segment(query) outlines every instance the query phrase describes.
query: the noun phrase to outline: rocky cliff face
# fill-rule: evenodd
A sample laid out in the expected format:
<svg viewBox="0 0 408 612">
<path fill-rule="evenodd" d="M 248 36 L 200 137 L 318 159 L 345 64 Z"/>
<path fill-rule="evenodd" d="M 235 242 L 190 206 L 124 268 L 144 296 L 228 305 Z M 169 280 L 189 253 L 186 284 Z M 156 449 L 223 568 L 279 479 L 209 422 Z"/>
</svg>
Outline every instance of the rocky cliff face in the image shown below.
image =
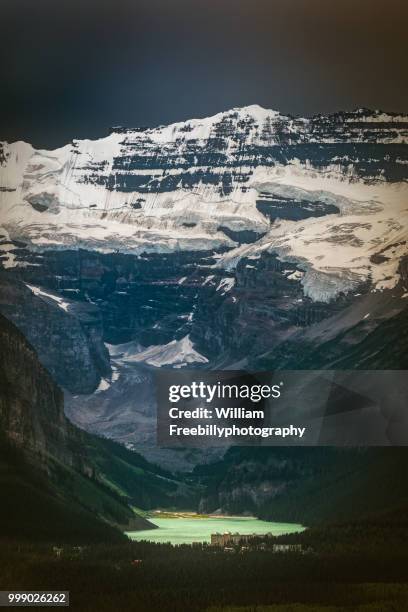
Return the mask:
<svg viewBox="0 0 408 612">
<path fill-rule="evenodd" d="M 0 342 L 2 390 L 0 397 L 0 428 L 3 435 L 25 453 L 38 457 L 38 461 L 46 463 L 49 456 L 54 457 L 66 465 L 80 470 L 91 475 L 93 469 L 87 464 L 83 447 L 84 439 L 82 433 L 71 425 L 64 416 L 62 391 L 57 387 L 46 370 L 40 363 L 33 348 L 29 345 L 24 337 L 8 320 L 1 316 L 0 321 Z"/>
<path fill-rule="evenodd" d="M 196 311 L 190 335 L 197 349 L 203 354 L 209 356 L 213 364 L 220 368 L 226 366 L 253 370 L 296 369 L 351 369 L 355 368 L 378 369 L 404 369 L 406 365 L 404 353 L 408 347 L 404 322 L 407 315 L 407 284 L 405 272 L 406 258 L 402 258 L 398 271 L 400 279 L 395 288 L 382 291 L 370 291 L 369 283 L 361 283 L 354 292 L 343 293 L 329 302 L 316 301 L 305 295 L 301 284 L 302 274 L 297 264 L 283 262 L 275 255 L 263 251 L 254 267 L 252 258 L 242 258 L 235 270 L 222 280 L 215 276 L 207 283 Z"/>
<path fill-rule="evenodd" d="M 305 295 L 301 283 L 302 273 L 296 264 L 283 262 L 274 254 L 263 252 L 256 261 L 256 266 L 251 258 L 242 258 L 234 270 L 222 275 L 213 275 L 206 284 L 194 318 L 191 336 L 197 347 L 203 354 L 212 356 L 220 366 L 234 364 L 241 367 L 247 367 L 252 360 L 272 347 L 276 347 L 301 329 L 311 326 L 343 309 L 347 304 L 353 301 L 352 296 L 341 296 L 331 303 L 315 301 Z"/>
<path fill-rule="evenodd" d="M 74 302 L 68 298 L 64 299 L 57 293 L 18 281 L 15 277 L 2 273 L 0 277 L 0 312 L 14 322 L 36 349 L 42 363 L 54 377 L 56 381 L 74 393 L 92 392 L 98 385 L 102 376 L 110 375 L 109 355 L 102 340 L 103 332 L 99 310 L 91 304 Z"/>
</svg>

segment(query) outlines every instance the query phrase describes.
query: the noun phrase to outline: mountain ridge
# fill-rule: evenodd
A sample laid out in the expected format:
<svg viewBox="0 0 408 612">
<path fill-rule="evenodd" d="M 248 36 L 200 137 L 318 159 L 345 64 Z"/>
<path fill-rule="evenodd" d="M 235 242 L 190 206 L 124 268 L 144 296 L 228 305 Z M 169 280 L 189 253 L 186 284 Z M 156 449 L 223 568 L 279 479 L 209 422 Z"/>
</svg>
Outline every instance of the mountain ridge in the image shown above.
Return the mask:
<svg viewBox="0 0 408 612">
<path fill-rule="evenodd" d="M 180 251 L 230 250 L 232 254 L 217 263 L 229 267 L 242 244 L 256 243 L 287 258 L 293 257 L 310 269 L 302 283 L 307 286 L 307 277 L 316 275 L 329 280 L 336 275 L 335 266 L 319 265 L 314 253 L 305 256 L 305 240 L 296 245 L 296 235 L 283 249 L 279 224 L 305 220 L 307 241 L 316 241 L 320 234 L 334 232 L 324 244 L 333 254 L 344 243 L 341 266 L 351 268 L 352 274 L 368 276 L 369 261 L 364 262 L 362 270 L 349 259 L 356 260 L 354 247 L 363 246 L 368 241 L 383 241 L 387 233 L 376 223 L 387 223 L 386 208 L 391 206 L 393 216 L 405 214 L 402 204 L 406 190 L 406 174 L 408 131 L 407 116 L 362 109 L 306 119 L 294 119 L 256 105 L 224 111 L 208 118 L 189 120 L 161 127 L 115 133 L 97 140 L 76 140 L 54 151 L 36 150 L 27 144 L 4 145 L 0 173 L 0 224 L 3 228 L 2 257 L 4 267 L 19 266 L 19 241 L 34 253 L 46 249 L 80 247 L 101 252 L 121 251 L 139 255 L 146 252 L 169 253 Z M 357 236 L 346 228 L 361 223 L 363 217 L 373 218 L 372 235 L 359 229 Z M 335 215 L 349 218 L 338 229 L 330 218 Z M 344 277 L 343 288 L 347 290 L 351 283 Z M 401 240 L 395 230 L 393 241 Z M 353 257 L 345 259 L 347 250 Z"/>
</svg>

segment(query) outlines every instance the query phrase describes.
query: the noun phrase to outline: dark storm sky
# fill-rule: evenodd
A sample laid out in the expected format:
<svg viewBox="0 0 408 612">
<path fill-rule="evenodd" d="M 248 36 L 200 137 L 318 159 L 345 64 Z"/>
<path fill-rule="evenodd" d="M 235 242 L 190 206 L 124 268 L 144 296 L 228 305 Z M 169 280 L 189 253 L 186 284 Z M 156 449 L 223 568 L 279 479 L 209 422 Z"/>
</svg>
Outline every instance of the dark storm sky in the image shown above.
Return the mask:
<svg viewBox="0 0 408 612">
<path fill-rule="evenodd" d="M 77 137 L 95 137 L 104 135 L 110 125 L 152 125 L 209 115 L 228 108 L 255 103 L 287 113 L 305 115 L 363 106 L 408 112 L 407 38 L 408 2 L 404 0 L 83 0 L 2 0 L 0 48 L 2 60 L 0 139 L 24 139 L 38 146 L 55 147 Z"/>
</svg>

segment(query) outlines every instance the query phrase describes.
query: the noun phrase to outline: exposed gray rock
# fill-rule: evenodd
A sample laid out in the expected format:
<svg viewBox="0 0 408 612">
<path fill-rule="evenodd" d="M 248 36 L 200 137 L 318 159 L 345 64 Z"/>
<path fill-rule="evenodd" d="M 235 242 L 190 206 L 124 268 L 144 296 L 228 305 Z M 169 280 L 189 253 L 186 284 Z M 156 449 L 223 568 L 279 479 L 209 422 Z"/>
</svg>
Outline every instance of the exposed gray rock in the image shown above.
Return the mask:
<svg viewBox="0 0 408 612">
<path fill-rule="evenodd" d="M 12 321 L 24 334 L 37 351 L 41 362 L 61 386 L 75 393 L 92 392 L 98 385 L 102 376 L 110 376 L 109 356 L 102 340 L 102 328 L 99 310 L 95 306 L 85 303 L 73 303 L 60 297 L 49 290 L 36 287 L 31 289 L 24 283 L 14 278 L 9 273 L 0 273 L 0 312 Z"/>
</svg>

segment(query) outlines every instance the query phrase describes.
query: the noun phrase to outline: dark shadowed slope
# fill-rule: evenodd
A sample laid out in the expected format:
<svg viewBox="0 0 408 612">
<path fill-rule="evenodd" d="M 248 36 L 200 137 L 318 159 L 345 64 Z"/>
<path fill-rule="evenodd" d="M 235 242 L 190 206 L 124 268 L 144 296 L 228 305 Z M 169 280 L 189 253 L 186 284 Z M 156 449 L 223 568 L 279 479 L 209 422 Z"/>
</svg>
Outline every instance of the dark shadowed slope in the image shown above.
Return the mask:
<svg viewBox="0 0 408 612">
<path fill-rule="evenodd" d="M 322 447 L 318 448 L 252 448 L 236 447 L 230 449 L 222 460 L 216 464 L 196 467 L 196 476 L 205 485 L 206 495 L 201 501 L 201 510 L 209 512 L 219 509 L 224 512 L 237 513 L 249 512 L 267 520 L 300 522 L 306 525 L 314 525 L 361 520 L 366 521 L 383 516 L 406 517 L 408 505 L 408 471 L 407 467 L 408 449 L 403 447 L 358 449 Z"/>
<path fill-rule="evenodd" d="M 144 508 L 162 501 L 177 488 L 177 484 L 137 455 L 112 443 L 90 436 L 74 427 L 64 416 L 62 393 L 38 359 L 34 350 L 11 322 L 0 317 L 0 440 L 0 478 L 3 500 L 0 509 L 0 534 L 10 538 L 51 539 L 83 541 L 106 539 L 118 540 L 123 536 L 113 527 L 137 529 L 149 527 L 150 523 L 133 512 L 129 503 L 137 503 Z"/>
</svg>

